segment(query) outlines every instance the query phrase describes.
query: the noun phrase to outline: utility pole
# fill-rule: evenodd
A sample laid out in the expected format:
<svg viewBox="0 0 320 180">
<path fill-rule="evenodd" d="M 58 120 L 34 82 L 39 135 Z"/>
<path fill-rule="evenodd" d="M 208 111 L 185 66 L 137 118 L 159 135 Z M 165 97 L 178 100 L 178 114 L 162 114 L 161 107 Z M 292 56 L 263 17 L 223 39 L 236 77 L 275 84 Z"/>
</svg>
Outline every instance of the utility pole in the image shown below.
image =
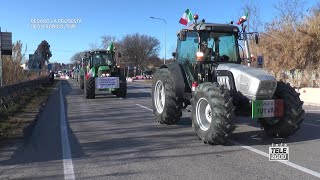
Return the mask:
<svg viewBox="0 0 320 180">
<path fill-rule="evenodd" d="M 164 63 L 165 65 L 166 55 L 166 48 L 167 50 L 166 45 L 166 20 L 161 18 L 154 17 L 150 17 L 151 19 L 155 19 L 164 21 L 165 25 L 165 50 Z"/>
<path fill-rule="evenodd" d="M 3 85 L 3 80 L 2 73 L 3 75 L 2 70 L 2 65 L 3 65 L 2 61 L 1 48 L 2 50 L 1 43 L 2 45 L 1 36 L 1 26 L 0 29 L 0 87 L 4 86 Z"/>
</svg>

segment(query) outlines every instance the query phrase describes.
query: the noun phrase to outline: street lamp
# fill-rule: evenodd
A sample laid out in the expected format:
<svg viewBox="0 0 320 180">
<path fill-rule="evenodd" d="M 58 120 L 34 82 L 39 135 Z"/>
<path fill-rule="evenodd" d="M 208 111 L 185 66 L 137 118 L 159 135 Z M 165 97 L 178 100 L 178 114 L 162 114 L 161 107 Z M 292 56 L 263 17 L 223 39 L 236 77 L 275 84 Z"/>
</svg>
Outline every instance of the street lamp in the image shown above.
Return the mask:
<svg viewBox="0 0 320 180">
<path fill-rule="evenodd" d="M 165 65 L 166 55 L 166 20 L 161 18 L 154 17 L 150 17 L 151 19 L 155 19 L 164 21 L 165 25 L 165 52 L 164 63 Z"/>
</svg>

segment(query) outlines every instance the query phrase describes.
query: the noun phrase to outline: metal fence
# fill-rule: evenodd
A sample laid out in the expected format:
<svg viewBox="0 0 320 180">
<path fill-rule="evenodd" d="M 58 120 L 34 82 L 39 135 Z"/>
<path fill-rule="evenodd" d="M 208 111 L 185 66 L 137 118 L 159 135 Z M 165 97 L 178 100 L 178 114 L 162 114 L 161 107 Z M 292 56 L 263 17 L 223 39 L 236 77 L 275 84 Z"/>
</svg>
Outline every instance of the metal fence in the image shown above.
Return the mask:
<svg viewBox="0 0 320 180">
<path fill-rule="evenodd" d="M 45 76 L 47 77 L 42 77 L 38 79 L 25 82 L 17 84 L 1 87 L 0 88 L 0 108 L 7 107 L 11 103 L 21 96 L 29 93 L 34 89 L 44 84 L 49 82 L 49 77 Z"/>
</svg>

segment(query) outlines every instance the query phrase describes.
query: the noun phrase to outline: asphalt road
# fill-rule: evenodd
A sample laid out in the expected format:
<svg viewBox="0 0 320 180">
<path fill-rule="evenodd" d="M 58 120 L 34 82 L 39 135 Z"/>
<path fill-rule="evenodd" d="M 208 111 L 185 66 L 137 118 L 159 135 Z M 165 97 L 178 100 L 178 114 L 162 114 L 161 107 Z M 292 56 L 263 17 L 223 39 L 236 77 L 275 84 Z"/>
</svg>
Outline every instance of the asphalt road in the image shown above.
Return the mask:
<svg viewBox="0 0 320 180">
<path fill-rule="evenodd" d="M 190 112 L 185 112 L 180 122 L 176 125 L 161 125 L 155 122 L 151 110 L 150 86 L 137 82 L 129 83 L 128 98 L 124 99 L 114 97 L 110 94 L 97 95 L 95 100 L 85 100 L 83 93 L 74 80 L 63 81 L 51 97 L 45 109 L 42 113 L 31 135 L 25 139 L 11 139 L 0 147 L 0 179 L 154 179 L 283 179 L 320 179 L 320 107 L 305 106 L 306 113 L 304 122 L 300 130 L 294 135 L 286 139 L 272 139 L 266 136 L 255 121 L 247 118 L 239 118 L 236 129 L 227 145 L 207 145 L 198 140 L 191 127 Z M 272 143 L 286 143 L 290 149 L 290 162 L 270 162 L 267 156 L 268 150 Z"/>
</svg>

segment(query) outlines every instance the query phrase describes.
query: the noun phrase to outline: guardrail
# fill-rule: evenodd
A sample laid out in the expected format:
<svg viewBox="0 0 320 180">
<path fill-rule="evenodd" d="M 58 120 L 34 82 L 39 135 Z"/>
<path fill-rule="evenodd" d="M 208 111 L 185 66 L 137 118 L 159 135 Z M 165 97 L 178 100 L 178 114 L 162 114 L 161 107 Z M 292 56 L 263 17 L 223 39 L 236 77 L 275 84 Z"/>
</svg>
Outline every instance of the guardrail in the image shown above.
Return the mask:
<svg viewBox="0 0 320 180">
<path fill-rule="evenodd" d="M 30 92 L 35 88 L 45 83 L 48 83 L 49 79 L 49 77 L 47 76 L 34 80 L 28 81 L 22 83 L 0 87 L 0 108 L 5 107 L 18 98 L 22 95 L 26 94 Z"/>
</svg>

